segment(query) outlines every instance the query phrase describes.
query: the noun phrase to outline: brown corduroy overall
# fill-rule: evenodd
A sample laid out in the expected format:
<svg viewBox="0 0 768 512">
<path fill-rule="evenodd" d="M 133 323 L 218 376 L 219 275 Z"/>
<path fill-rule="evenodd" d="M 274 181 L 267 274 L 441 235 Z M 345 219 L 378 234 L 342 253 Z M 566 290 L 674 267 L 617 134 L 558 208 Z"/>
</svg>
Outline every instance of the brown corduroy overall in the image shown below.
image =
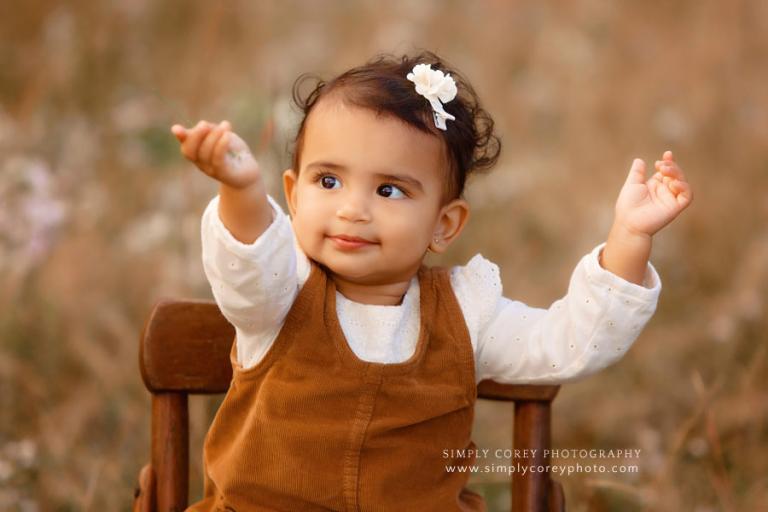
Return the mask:
<svg viewBox="0 0 768 512">
<path fill-rule="evenodd" d="M 323 268 L 311 260 L 311 271 L 269 352 L 255 367 L 245 370 L 237 362 L 235 344 L 232 349 L 233 380 L 207 435 L 204 446 L 205 485 L 203 499 L 186 510 L 195 512 L 310 511 L 485 511 L 484 499 L 465 487 L 470 472 L 446 471 L 446 466 L 472 466 L 476 457 L 456 451 L 476 449 L 470 438 L 476 397 L 474 359 L 468 331 L 445 268 L 421 266 L 418 272 L 420 288 L 420 331 L 415 354 L 405 362 L 388 364 L 360 360 L 347 344 L 336 313 L 336 287 Z"/>
</svg>

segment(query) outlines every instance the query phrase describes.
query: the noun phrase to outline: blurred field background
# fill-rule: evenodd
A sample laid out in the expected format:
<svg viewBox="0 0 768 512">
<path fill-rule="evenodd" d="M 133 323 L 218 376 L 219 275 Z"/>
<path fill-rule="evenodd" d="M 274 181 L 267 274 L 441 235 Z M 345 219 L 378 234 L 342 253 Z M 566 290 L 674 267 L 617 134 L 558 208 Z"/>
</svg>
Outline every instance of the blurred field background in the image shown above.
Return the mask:
<svg viewBox="0 0 768 512">
<path fill-rule="evenodd" d="M 127 511 L 138 471 L 149 457 L 149 400 L 137 367 L 138 335 L 151 306 L 161 297 L 212 298 L 200 262 L 199 219 L 205 204 L 217 191 L 214 183 L 185 163 L 169 130 L 171 124 L 228 119 L 258 152 L 271 194 L 284 204 L 278 176 L 289 165 L 287 145 L 298 120 L 290 105 L 290 86 L 300 73 L 310 71 L 328 78 L 381 52 L 436 51 L 468 76 L 496 121 L 504 144 L 500 164 L 489 174 L 471 180 L 466 194 L 474 212 L 462 239 L 437 264 L 463 264 L 478 251 L 501 266 L 505 295 L 542 308 L 564 294 L 575 262 L 608 235 L 616 197 L 634 156 L 651 163 L 671 148 L 696 191 L 693 206 L 655 238 L 652 260 L 664 283 L 657 314 L 624 359 L 604 372 L 564 386 L 555 402 L 553 441 L 557 448 L 641 449 L 637 474 L 573 474 L 562 478 L 570 511 L 768 511 L 768 434 L 766 293 L 768 282 L 768 3 L 759 0 L 611 2 L 604 0 L 562 2 L 314 1 L 216 2 L 131 0 L 102 2 L 33 0 L 0 5 L 0 385 L 0 511 Z M 511 405 L 478 403 L 475 436 L 479 448 L 509 447 Z M 192 399 L 192 500 L 201 495 L 201 442 L 220 399 Z M 506 474 L 473 476 L 472 487 L 485 495 L 491 511 L 507 510 Z M 592 464 L 595 460 L 567 459 L 552 462 Z"/>
</svg>

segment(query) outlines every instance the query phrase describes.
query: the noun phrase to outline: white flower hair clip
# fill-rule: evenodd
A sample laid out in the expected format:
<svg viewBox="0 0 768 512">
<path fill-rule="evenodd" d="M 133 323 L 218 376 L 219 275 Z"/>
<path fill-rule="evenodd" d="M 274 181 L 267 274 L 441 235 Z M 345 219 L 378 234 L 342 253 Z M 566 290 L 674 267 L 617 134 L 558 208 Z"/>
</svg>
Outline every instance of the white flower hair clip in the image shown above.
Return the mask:
<svg viewBox="0 0 768 512">
<path fill-rule="evenodd" d="M 431 64 L 417 64 L 406 78 L 415 83 L 415 88 L 417 93 L 425 97 L 431 104 L 433 111 L 434 120 L 436 127 L 442 130 L 446 130 L 445 119 L 455 120 L 455 117 L 444 110 L 442 103 L 446 103 L 454 99 L 457 93 L 457 88 L 454 80 L 449 74 L 445 74 L 441 71 L 431 69 Z"/>
</svg>

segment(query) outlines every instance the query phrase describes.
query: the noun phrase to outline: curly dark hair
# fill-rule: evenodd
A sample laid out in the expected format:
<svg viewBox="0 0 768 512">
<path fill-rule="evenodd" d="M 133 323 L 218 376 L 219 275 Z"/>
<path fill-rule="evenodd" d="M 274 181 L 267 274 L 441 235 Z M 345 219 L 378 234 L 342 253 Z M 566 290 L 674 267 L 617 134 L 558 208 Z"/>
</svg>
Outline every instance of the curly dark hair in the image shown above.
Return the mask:
<svg viewBox="0 0 768 512">
<path fill-rule="evenodd" d="M 354 106 L 370 109 L 380 115 L 391 115 L 423 132 L 439 137 L 444 143 L 450 163 L 442 200 L 444 204 L 463 195 L 466 181 L 471 172 L 490 170 L 496 163 L 501 149 L 500 139 L 494 132 L 494 120 L 481 106 L 476 93 L 470 84 L 461 74 L 433 52 L 422 51 L 415 55 L 398 57 L 387 54 L 378 54 L 362 66 L 352 68 L 327 82 L 315 75 L 306 73 L 299 76 L 293 84 L 293 100 L 303 114 L 291 151 L 293 168 L 298 174 L 300 167 L 300 157 L 306 121 L 311 111 L 320 99 L 334 92 L 339 93 L 343 101 Z M 434 126 L 432 109 L 428 101 L 416 92 L 414 84 L 405 77 L 416 64 L 424 63 L 449 75 L 455 80 L 458 92 L 453 100 L 445 104 L 445 110 L 456 118 L 447 122 L 447 130 L 440 130 Z M 308 80 L 315 80 L 314 88 L 305 96 L 301 94 L 302 85 Z"/>
</svg>

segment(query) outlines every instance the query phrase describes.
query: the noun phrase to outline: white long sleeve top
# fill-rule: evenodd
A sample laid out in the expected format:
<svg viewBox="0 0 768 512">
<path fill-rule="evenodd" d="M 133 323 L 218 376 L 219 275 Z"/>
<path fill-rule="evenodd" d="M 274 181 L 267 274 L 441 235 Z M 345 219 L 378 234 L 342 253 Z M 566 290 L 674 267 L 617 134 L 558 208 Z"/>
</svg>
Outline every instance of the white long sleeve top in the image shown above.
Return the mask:
<svg viewBox="0 0 768 512">
<path fill-rule="evenodd" d="M 499 267 L 478 253 L 465 265 L 450 268 L 450 281 L 465 319 L 475 357 L 476 381 L 490 379 L 504 383 L 556 384 L 591 374 L 615 362 L 626 353 L 656 309 L 661 283 L 655 268 L 649 262 L 642 286 L 627 281 L 601 267 L 598 261 L 604 242 L 580 259 L 570 278 L 567 294 L 546 308 L 535 308 L 503 296 Z M 235 328 L 237 360 L 246 369 L 256 366 L 272 346 L 299 291 L 309 277 L 310 263 L 297 242 L 289 218 L 271 196 L 267 196 L 273 215 L 271 225 L 251 244 L 242 244 L 225 228 L 218 214 L 218 195 L 209 203 L 202 217 L 201 227 L 203 267 L 215 299 L 223 314 Z M 359 304 L 336 292 L 338 318 L 348 345 L 361 360 L 383 363 L 398 363 L 409 359 L 415 350 L 419 332 L 419 279 L 414 276 L 400 306 Z"/>
</svg>

